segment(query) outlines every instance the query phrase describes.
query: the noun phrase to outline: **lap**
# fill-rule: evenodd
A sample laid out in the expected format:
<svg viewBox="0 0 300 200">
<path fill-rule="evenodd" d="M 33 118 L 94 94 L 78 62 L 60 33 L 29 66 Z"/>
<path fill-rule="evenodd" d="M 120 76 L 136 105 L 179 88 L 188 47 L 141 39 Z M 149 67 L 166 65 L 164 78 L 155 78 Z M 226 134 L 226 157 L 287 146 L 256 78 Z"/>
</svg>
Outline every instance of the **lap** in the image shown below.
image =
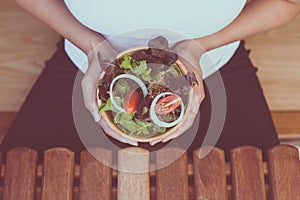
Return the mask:
<svg viewBox="0 0 300 200">
<path fill-rule="evenodd" d="M 252 145 L 261 148 L 263 151 L 265 157 L 266 153 L 266 150 L 279 143 L 278 137 L 271 116 L 269 109 L 267 104 L 260 84 L 256 74 L 257 68 L 254 67 L 249 58 L 249 51 L 244 48 L 244 43 L 242 43 L 234 56 L 227 65 L 220 69 L 220 74 L 215 74 L 209 77 L 204 81 L 208 84 L 213 84 L 221 75 L 226 93 L 226 115 L 223 128 L 219 138 L 217 141 L 216 146 L 224 149 L 228 159 L 231 149 L 239 145 Z M 200 120 L 198 133 L 192 145 L 191 149 L 195 149 L 204 138 L 209 125 L 216 122 L 211 121 L 211 111 L 212 107 L 211 98 L 208 91 L 206 91 L 207 96 L 200 108 L 200 115 L 205 117 Z"/>
<path fill-rule="evenodd" d="M 14 147 L 25 146 L 41 151 L 54 146 L 64 146 L 78 152 L 84 148 L 76 131 L 73 120 L 72 111 L 72 96 L 73 84 L 78 70 L 65 54 L 62 43 L 60 43 L 57 51 L 51 59 L 46 63 L 46 67 L 35 84 L 1 145 L 2 150 L 6 150 Z M 227 110 L 223 129 L 216 145 L 216 146 L 225 149 L 228 154 L 230 149 L 238 145 L 248 144 L 257 146 L 264 149 L 267 149 L 274 145 L 278 144 L 278 138 L 260 85 L 256 75 L 256 69 L 250 61 L 248 56 L 249 52 L 245 50 L 242 44 L 227 65 L 222 68 L 220 72 L 225 87 L 227 103 L 226 104 Z M 211 111 L 211 102 L 210 95 L 207 96 L 200 108 L 201 119 L 198 133 L 190 149 L 194 149 L 200 146 L 210 123 L 215 123 L 210 121 Z M 206 83 L 213 82 L 216 75 L 212 75 L 205 80 Z"/>
</svg>

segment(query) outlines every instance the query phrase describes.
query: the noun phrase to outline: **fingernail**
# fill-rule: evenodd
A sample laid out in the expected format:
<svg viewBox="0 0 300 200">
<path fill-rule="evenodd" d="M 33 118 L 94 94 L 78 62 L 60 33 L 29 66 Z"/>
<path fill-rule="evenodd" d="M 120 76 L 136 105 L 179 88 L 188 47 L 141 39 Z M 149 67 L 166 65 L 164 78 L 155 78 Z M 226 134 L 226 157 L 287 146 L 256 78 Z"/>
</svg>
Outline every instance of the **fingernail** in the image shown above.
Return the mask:
<svg viewBox="0 0 300 200">
<path fill-rule="evenodd" d="M 154 146 L 155 145 L 161 141 L 152 141 L 154 142 L 150 142 L 150 145 Z"/>
<path fill-rule="evenodd" d="M 130 144 L 134 146 L 138 146 L 138 143 L 136 142 L 131 141 L 130 143 L 129 141 Z"/>
<path fill-rule="evenodd" d="M 166 138 L 162 140 L 162 144 L 163 143 L 167 142 L 171 139 L 173 138 Z"/>
<path fill-rule="evenodd" d="M 151 142 L 149 143 L 151 146 L 155 145 L 155 142 Z"/>
<path fill-rule="evenodd" d="M 97 122 L 100 120 L 100 116 L 98 112 L 95 110 L 92 114 L 93 117 L 96 123 Z"/>
</svg>

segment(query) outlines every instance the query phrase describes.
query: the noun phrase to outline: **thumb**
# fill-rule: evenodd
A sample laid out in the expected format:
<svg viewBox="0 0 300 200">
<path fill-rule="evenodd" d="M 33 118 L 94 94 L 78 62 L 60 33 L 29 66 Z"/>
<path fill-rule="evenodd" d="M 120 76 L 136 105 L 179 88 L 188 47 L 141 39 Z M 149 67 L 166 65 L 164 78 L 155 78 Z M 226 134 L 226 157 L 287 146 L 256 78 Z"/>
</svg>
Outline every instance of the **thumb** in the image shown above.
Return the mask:
<svg viewBox="0 0 300 200">
<path fill-rule="evenodd" d="M 96 101 L 96 85 L 95 81 L 90 80 L 90 78 L 85 75 L 81 82 L 82 86 L 84 103 L 85 106 L 89 111 L 96 122 L 100 120 L 100 116 L 98 112 L 98 107 Z"/>
</svg>

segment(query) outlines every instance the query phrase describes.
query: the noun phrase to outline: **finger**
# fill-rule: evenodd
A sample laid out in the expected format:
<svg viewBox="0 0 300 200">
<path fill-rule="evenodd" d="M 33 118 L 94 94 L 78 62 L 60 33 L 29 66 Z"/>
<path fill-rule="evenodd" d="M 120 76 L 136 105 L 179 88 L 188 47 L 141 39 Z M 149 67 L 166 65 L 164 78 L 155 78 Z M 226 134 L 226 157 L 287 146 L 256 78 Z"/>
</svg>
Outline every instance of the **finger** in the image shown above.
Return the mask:
<svg viewBox="0 0 300 200">
<path fill-rule="evenodd" d="M 117 132 L 112 131 L 110 132 L 109 130 L 107 134 L 114 138 L 115 139 L 123 143 L 125 143 L 129 144 L 133 146 L 138 146 L 138 142 L 133 140 L 131 140 L 127 138 L 121 136 L 116 133 Z"/>
<path fill-rule="evenodd" d="M 191 112 L 191 114 L 190 114 L 182 125 L 183 126 L 180 126 L 177 132 L 181 134 L 180 135 L 187 131 L 193 124 L 196 116 L 197 114 L 198 113 Z"/>
<path fill-rule="evenodd" d="M 189 113 L 185 121 L 182 123 L 181 124 L 176 132 L 171 135 L 167 137 L 162 140 L 163 143 L 168 142 L 168 141 L 177 137 L 178 137 L 189 129 L 193 124 L 195 118 L 197 114 L 198 113 L 196 113 L 192 111 L 192 112 Z M 193 110 L 192 108 L 191 110 Z"/>
<path fill-rule="evenodd" d="M 199 107 L 201 103 L 202 103 L 205 98 L 205 94 L 204 90 L 201 90 L 200 92 L 195 95 L 195 98 L 196 102 L 199 106 L 197 107 Z"/>
<path fill-rule="evenodd" d="M 194 100 L 195 98 L 196 100 L 196 102 L 200 105 L 204 99 L 205 97 L 205 93 L 203 83 L 203 81 L 199 81 L 199 84 L 194 86 L 193 89 Z"/>
<path fill-rule="evenodd" d="M 184 131 L 183 132 L 181 128 L 179 128 L 175 133 L 167 137 L 162 140 L 162 143 L 165 143 L 175 138 L 176 138 L 181 135 Z"/>
<path fill-rule="evenodd" d="M 176 127 L 176 129 L 173 134 L 172 134 L 168 136 L 163 139 L 162 140 L 163 144 L 164 143 L 179 136 L 180 135 L 179 131 L 178 133 L 179 127 Z M 186 123 L 184 122 L 186 121 L 182 122 L 180 123 L 182 124 Z"/>
<path fill-rule="evenodd" d="M 98 112 L 98 107 L 96 101 L 96 85 L 97 79 L 96 81 L 85 75 L 81 82 L 82 86 L 84 103 L 85 106 L 89 111 L 96 122 L 100 120 L 100 116 Z"/>
<path fill-rule="evenodd" d="M 180 134 L 178 131 L 180 130 L 178 129 L 179 130 L 175 132 L 175 133 L 163 139 L 162 142 L 165 143 L 172 139 L 173 139 L 179 136 Z"/>
<path fill-rule="evenodd" d="M 158 143 L 162 141 L 160 140 L 155 140 L 157 141 L 152 141 L 148 143 L 152 146 L 153 146 Z"/>
<path fill-rule="evenodd" d="M 138 146 L 138 142 L 134 140 L 132 140 L 128 138 L 126 138 L 120 135 L 111 128 L 107 123 L 104 118 L 101 118 L 100 122 L 99 123 L 100 125 L 104 130 L 106 134 L 123 143 L 126 143 L 134 146 Z"/>
<path fill-rule="evenodd" d="M 83 91 L 83 97 L 85 106 L 89 111 L 93 117 L 95 121 L 99 121 L 100 119 L 98 111 L 98 106 L 96 96 L 97 83 L 98 83 L 102 70 L 99 63 L 95 57 L 90 57 L 89 62 L 89 67 L 81 82 Z"/>
<path fill-rule="evenodd" d="M 186 59 L 182 58 L 182 62 L 185 67 L 190 71 L 194 72 L 197 80 L 198 82 L 198 84 L 196 84 L 193 86 L 193 90 L 197 99 L 197 100 L 200 105 L 205 96 L 205 94 L 203 84 L 201 70 L 199 63 L 200 62 L 189 63 Z"/>
<path fill-rule="evenodd" d="M 138 142 L 137 141 L 131 140 L 127 138 L 120 136 L 119 134 L 112 130 L 108 130 L 107 129 L 106 134 L 112 137 L 118 141 L 120 142 L 129 144 L 133 146 L 138 146 Z"/>
<path fill-rule="evenodd" d="M 205 95 L 195 91 L 193 93 L 193 98 L 191 102 L 190 111 L 188 112 L 196 113 L 197 115 L 200 106 L 204 99 L 204 97 Z"/>
<path fill-rule="evenodd" d="M 154 145 L 160 142 L 163 142 L 164 141 L 166 137 L 158 140 L 157 140 L 149 142 L 149 144 L 153 146 Z M 176 126 L 172 128 L 173 133 L 171 133 L 171 135 L 176 134 L 177 130 L 178 130 L 178 126 Z"/>
<path fill-rule="evenodd" d="M 110 136 L 116 140 L 120 142 L 129 144 L 134 146 L 138 146 L 138 142 L 133 140 L 131 140 L 127 138 L 121 136 L 117 133 L 111 129 L 107 129 L 106 128 L 105 133 Z"/>
</svg>

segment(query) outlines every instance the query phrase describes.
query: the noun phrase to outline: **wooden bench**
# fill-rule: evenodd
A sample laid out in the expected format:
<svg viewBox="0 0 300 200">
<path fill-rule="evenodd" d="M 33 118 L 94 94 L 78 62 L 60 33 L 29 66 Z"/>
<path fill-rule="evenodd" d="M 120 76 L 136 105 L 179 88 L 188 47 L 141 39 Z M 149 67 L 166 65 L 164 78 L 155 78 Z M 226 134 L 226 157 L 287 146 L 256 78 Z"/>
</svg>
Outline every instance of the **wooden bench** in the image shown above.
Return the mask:
<svg viewBox="0 0 300 200">
<path fill-rule="evenodd" d="M 43 162 L 39 164 L 37 152 L 28 148 L 18 148 L 10 150 L 6 155 L 6 159 L 1 166 L 1 200 L 31 200 L 35 199 L 50 200 L 68 200 L 75 199 L 86 200 L 101 199 L 108 200 L 112 199 L 125 200 L 182 200 L 193 199 L 202 200 L 210 199 L 263 200 L 267 199 L 280 200 L 295 200 L 300 199 L 300 163 L 297 149 L 287 145 L 280 145 L 268 150 L 268 160 L 263 162 L 261 150 L 251 146 L 241 146 L 231 150 L 230 162 L 225 162 L 224 151 L 215 147 L 205 158 L 199 158 L 204 148 L 194 151 L 193 158 L 190 162 L 185 151 L 175 148 L 163 149 L 156 157 L 155 163 L 149 163 L 149 151 L 136 147 L 123 149 L 118 152 L 118 170 L 113 169 L 96 160 L 87 150 L 81 151 L 79 163 L 75 162 L 75 153 L 65 148 L 55 148 L 44 151 Z M 108 163 L 112 163 L 113 157 L 112 152 L 99 148 L 92 151 Z M 162 169 L 151 171 L 155 165 L 165 164 L 166 159 L 179 154 L 181 155 L 175 162 Z M 128 173 L 127 169 L 145 171 L 142 173 Z"/>
</svg>

